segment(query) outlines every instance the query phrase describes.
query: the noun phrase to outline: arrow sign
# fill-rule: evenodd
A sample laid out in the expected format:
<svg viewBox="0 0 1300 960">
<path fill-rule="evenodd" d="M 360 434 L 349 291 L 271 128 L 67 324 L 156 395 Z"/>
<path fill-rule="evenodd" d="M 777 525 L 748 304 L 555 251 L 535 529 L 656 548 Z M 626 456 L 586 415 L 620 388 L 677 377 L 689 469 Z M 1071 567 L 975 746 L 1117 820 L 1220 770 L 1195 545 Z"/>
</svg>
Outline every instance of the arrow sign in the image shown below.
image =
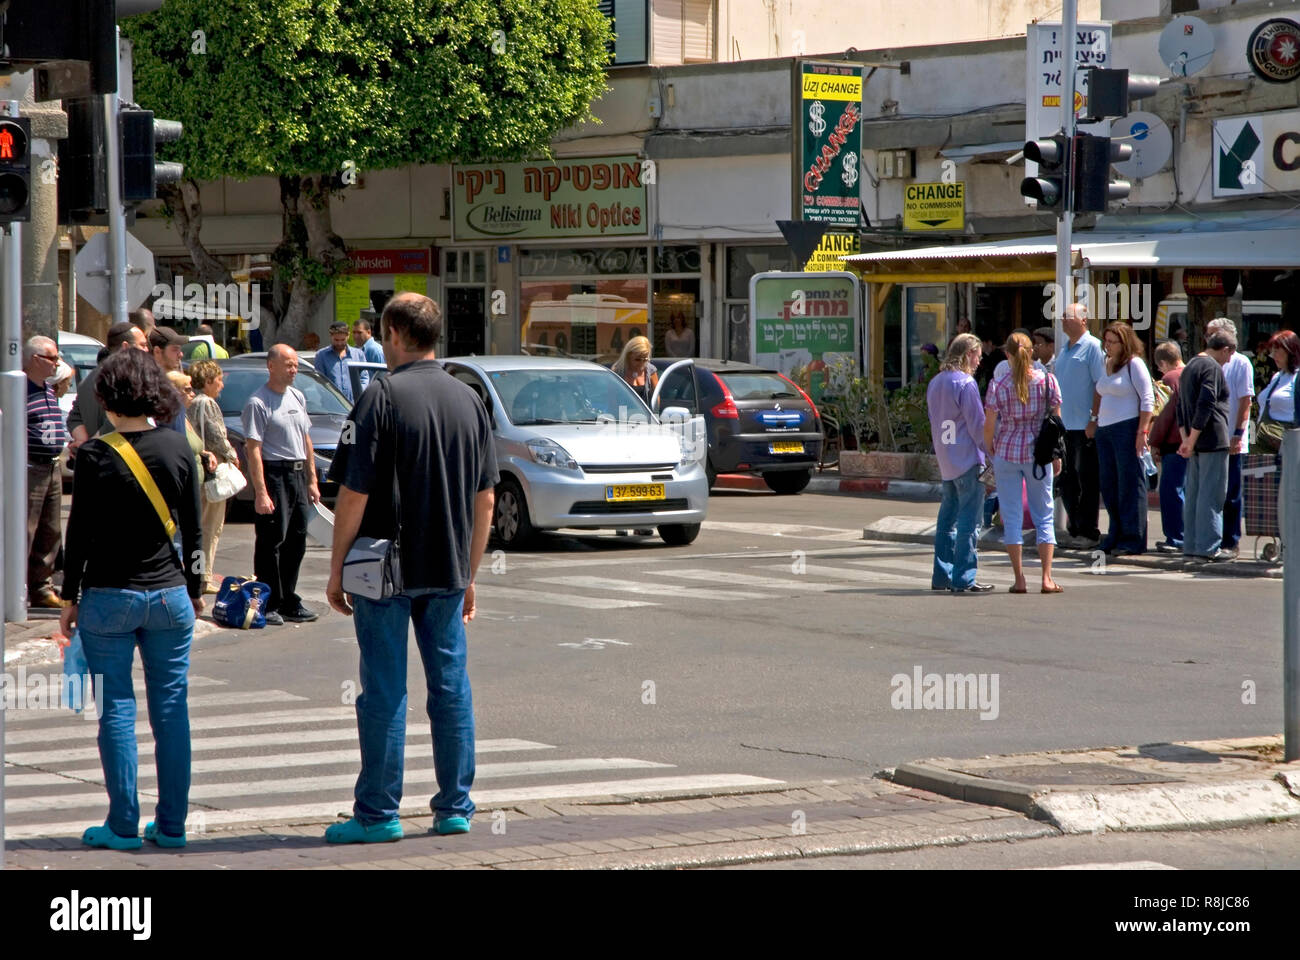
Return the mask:
<svg viewBox="0 0 1300 960">
<path fill-rule="evenodd" d="M 1241 179 L 1244 164 L 1251 158 L 1261 142 L 1251 123 L 1247 121 L 1243 126 L 1230 150 L 1220 148 L 1219 155 L 1220 164 L 1218 186 L 1222 189 L 1244 189 Z"/>
<path fill-rule="evenodd" d="M 778 220 L 777 224 L 788 244 L 795 256 L 797 268 L 801 270 L 817 249 L 829 224 L 817 222 Z"/>
</svg>

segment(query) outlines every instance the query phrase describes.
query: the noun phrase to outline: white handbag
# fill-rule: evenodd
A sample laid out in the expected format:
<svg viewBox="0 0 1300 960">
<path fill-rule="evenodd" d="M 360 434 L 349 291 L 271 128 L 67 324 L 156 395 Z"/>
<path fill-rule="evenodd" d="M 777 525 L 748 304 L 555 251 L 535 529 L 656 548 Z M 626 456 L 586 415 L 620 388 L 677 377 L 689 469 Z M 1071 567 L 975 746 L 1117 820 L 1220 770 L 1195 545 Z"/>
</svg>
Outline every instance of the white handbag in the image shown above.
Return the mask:
<svg viewBox="0 0 1300 960">
<path fill-rule="evenodd" d="M 237 466 L 228 462 L 223 462 L 218 464 L 213 478 L 205 481 L 202 486 L 204 497 L 209 502 L 218 502 L 230 499 L 246 487 L 247 481 Z"/>
</svg>

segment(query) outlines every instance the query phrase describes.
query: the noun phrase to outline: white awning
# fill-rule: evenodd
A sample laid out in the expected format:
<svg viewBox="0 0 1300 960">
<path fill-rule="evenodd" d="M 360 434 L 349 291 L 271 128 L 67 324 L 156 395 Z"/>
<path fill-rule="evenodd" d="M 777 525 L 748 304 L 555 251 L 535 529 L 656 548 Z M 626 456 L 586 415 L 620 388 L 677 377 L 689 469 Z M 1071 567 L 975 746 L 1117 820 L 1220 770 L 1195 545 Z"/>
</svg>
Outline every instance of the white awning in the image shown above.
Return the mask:
<svg viewBox="0 0 1300 960">
<path fill-rule="evenodd" d="M 970 161 L 975 157 L 999 155 L 1011 155 L 1024 148 L 1024 141 L 1005 142 L 968 145 L 942 148 L 939 152 L 941 156 L 953 160 L 959 165 Z"/>
</svg>

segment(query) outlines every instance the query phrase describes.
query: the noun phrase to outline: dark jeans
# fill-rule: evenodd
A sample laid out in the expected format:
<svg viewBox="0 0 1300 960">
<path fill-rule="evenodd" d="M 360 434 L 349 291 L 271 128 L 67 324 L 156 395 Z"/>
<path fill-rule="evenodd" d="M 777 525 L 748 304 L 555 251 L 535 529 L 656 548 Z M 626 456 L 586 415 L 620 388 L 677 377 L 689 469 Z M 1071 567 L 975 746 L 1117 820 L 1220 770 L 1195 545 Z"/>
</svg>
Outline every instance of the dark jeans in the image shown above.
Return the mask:
<svg viewBox="0 0 1300 960">
<path fill-rule="evenodd" d="M 1240 454 L 1229 454 L 1227 466 L 1227 492 L 1223 512 L 1222 549 L 1237 549 L 1242 533 L 1242 468 L 1244 456 Z"/>
<path fill-rule="evenodd" d="M 1175 452 L 1162 453 L 1159 489 L 1161 520 L 1165 543 L 1181 547 L 1184 529 L 1185 478 L 1187 469 L 1187 460 Z"/>
<path fill-rule="evenodd" d="M 254 572 L 257 579 L 270 587 L 268 609 L 274 610 L 295 608 L 301 601 L 296 589 L 300 567 L 304 556 L 309 517 L 312 507 L 307 491 L 306 473 L 285 468 L 275 461 L 264 462 L 264 474 L 267 492 L 275 508 L 271 514 L 255 516 Z"/>
<path fill-rule="evenodd" d="M 960 477 L 943 481 L 943 494 L 936 525 L 932 588 L 964 589 L 975 583 L 977 568 L 977 532 L 986 489 L 979 479 L 983 467 L 977 464 Z"/>
<path fill-rule="evenodd" d="M 1096 440 L 1089 439 L 1084 430 L 1067 430 L 1066 435 L 1066 457 L 1057 483 L 1067 514 L 1067 531 L 1070 536 L 1101 540 L 1098 524 L 1100 483 Z"/>
<path fill-rule="evenodd" d="M 1136 453 L 1136 436 L 1139 419 L 1135 417 L 1097 429 L 1095 436 L 1102 498 L 1109 515 L 1109 529 L 1101 544 L 1101 550 L 1124 549 L 1140 553 L 1145 552 L 1147 545 L 1147 478 Z"/>
<path fill-rule="evenodd" d="M 61 503 L 62 489 L 60 472 L 55 462 L 37 463 L 29 462 L 27 468 L 28 505 L 27 516 L 27 587 L 29 599 L 36 600 L 42 593 L 54 589 L 51 580 L 61 543 Z"/>
</svg>

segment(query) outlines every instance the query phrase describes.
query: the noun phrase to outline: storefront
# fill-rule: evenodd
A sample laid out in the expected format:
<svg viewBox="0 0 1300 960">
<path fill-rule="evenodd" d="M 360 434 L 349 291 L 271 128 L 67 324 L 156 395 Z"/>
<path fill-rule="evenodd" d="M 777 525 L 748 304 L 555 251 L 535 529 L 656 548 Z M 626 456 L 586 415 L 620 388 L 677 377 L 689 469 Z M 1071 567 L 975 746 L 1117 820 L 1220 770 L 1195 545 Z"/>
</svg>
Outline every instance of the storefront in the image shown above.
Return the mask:
<svg viewBox="0 0 1300 960">
<path fill-rule="evenodd" d="M 381 314 L 385 305 L 396 293 L 409 292 L 438 297 L 437 278 L 432 276 L 432 254 L 428 247 L 412 248 L 366 249 L 349 250 L 351 269 L 345 274 L 335 277 L 333 311 L 329 321 L 346 323 L 350 327 L 366 312 Z M 328 342 L 328 325 L 317 322 L 311 329 L 323 342 Z"/>
</svg>

